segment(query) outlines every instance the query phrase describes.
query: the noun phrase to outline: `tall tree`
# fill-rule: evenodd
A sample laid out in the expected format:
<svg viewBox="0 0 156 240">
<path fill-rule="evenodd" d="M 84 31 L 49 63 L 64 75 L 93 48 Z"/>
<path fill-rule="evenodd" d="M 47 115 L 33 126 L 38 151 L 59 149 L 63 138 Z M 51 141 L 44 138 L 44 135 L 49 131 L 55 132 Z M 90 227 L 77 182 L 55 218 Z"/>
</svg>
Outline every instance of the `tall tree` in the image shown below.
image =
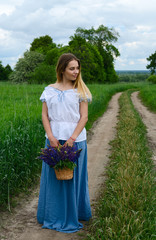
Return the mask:
<svg viewBox="0 0 156 240">
<path fill-rule="evenodd" d="M 24 56 L 18 60 L 17 64 L 16 62 L 15 70 L 10 74 L 9 79 L 14 82 L 20 82 L 18 83 L 24 82 L 28 82 L 29 80 L 29 74 L 34 71 L 36 67 L 44 61 L 45 57 L 43 54 L 36 52 L 25 51 Z"/>
<path fill-rule="evenodd" d="M 152 75 L 156 73 L 156 50 L 155 53 L 151 54 L 147 59 L 147 61 L 151 62 L 146 66 L 146 67 L 148 70 L 149 68 Z"/>
<path fill-rule="evenodd" d="M 96 45 L 100 51 L 104 50 L 109 53 L 110 56 L 111 54 L 112 60 L 114 60 L 114 56 L 117 57 L 121 54 L 119 53 L 118 49 L 114 46 L 113 47 L 112 42 L 116 42 L 118 40 L 119 34 L 114 28 L 110 28 L 103 26 L 105 25 L 101 25 L 96 29 L 92 28 L 88 30 L 87 29 L 77 28 L 76 33 L 76 35 L 78 35 L 90 42 L 92 45 Z"/>
<path fill-rule="evenodd" d="M 1 60 L 0 63 L 0 81 L 4 81 L 5 79 L 5 70 L 3 66 Z"/>
<path fill-rule="evenodd" d="M 115 58 L 119 56 L 120 54 L 118 50 L 112 43 L 112 42 L 116 42 L 119 36 L 118 32 L 113 29 L 115 28 L 109 28 L 102 25 L 101 25 L 96 29 L 93 28 L 89 29 L 77 28 L 75 36 L 79 36 L 86 40 L 88 42 L 97 47 L 102 57 L 103 61 L 103 66 L 107 74 L 107 80 L 109 83 L 111 79 L 112 82 L 116 82 L 118 78 L 115 72 L 114 67 L 114 62 Z M 111 74 L 112 71 L 113 78 L 110 78 Z"/>
<path fill-rule="evenodd" d="M 86 83 L 90 83 L 95 82 L 104 83 L 105 79 L 105 74 L 104 70 L 101 56 L 96 46 L 91 45 L 91 43 L 87 42 L 86 39 L 82 38 L 81 36 L 75 35 L 74 35 L 69 43 L 69 51 L 76 55 L 81 61 L 82 69 L 82 76 L 84 80 Z"/>
<path fill-rule="evenodd" d="M 13 71 L 10 65 L 8 63 L 5 68 L 6 76 L 7 81 L 9 78 L 9 76 Z"/>
<path fill-rule="evenodd" d="M 53 65 L 56 66 L 57 61 L 60 54 L 59 48 L 55 47 L 56 48 L 53 48 L 49 51 L 47 53 L 45 59 L 45 63 L 49 65 Z"/>
<path fill-rule="evenodd" d="M 57 44 L 53 43 L 53 39 L 50 36 L 46 35 L 44 36 L 42 36 L 38 38 L 35 38 L 31 44 L 30 51 L 35 51 L 39 52 L 43 54 L 45 54 L 51 49 L 56 47 L 56 45 Z"/>
<path fill-rule="evenodd" d="M 12 71 L 12 70 L 9 64 L 5 67 L 3 66 L 1 60 L 0 62 L 0 81 L 7 81 L 9 76 Z"/>
</svg>

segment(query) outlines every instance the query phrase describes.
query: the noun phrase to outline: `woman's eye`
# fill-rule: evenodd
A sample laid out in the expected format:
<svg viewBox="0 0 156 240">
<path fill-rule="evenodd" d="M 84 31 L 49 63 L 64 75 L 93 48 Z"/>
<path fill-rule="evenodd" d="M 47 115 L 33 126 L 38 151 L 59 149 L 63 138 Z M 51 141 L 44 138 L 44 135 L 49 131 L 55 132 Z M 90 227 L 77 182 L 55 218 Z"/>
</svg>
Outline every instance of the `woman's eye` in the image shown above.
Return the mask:
<svg viewBox="0 0 156 240">
<path fill-rule="evenodd" d="M 74 68 L 70 68 L 71 71 L 75 70 L 76 69 Z M 76 68 L 78 71 L 79 69 L 79 67 Z"/>
</svg>

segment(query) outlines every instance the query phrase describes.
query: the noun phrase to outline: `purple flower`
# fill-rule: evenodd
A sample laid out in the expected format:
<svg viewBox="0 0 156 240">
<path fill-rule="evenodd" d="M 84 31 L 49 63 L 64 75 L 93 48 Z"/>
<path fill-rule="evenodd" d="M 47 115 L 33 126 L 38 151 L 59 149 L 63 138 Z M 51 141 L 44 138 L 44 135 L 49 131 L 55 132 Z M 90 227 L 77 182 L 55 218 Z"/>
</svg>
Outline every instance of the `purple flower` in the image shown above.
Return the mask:
<svg viewBox="0 0 156 240">
<path fill-rule="evenodd" d="M 51 167 L 53 167 L 57 169 L 62 168 L 67 168 L 74 169 L 74 168 L 76 165 L 76 161 L 78 160 L 80 153 L 82 149 L 77 149 L 77 147 L 75 144 L 72 146 L 67 145 L 67 146 L 60 145 L 57 147 L 48 146 L 47 148 L 41 149 L 41 152 L 39 157 L 37 158 L 42 160 L 46 163 Z"/>
</svg>

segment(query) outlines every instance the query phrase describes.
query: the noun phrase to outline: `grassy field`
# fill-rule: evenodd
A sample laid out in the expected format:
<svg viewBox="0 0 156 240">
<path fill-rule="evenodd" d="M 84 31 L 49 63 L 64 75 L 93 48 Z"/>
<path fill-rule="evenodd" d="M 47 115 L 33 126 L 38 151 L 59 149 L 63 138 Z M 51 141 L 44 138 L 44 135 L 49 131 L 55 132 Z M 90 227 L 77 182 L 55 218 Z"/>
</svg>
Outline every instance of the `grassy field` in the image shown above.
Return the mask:
<svg viewBox="0 0 156 240">
<path fill-rule="evenodd" d="M 141 88 L 140 93 L 139 95 L 141 99 L 145 106 L 147 106 L 149 110 L 150 110 L 156 113 L 156 83 L 155 85 L 153 84 L 149 84 L 151 85 L 147 85 Z"/>
<path fill-rule="evenodd" d="M 156 203 L 155 192 L 156 191 L 153 169 L 153 164 L 147 142 L 146 135 L 146 129 L 141 120 L 139 115 L 135 110 L 131 102 L 130 97 L 128 92 L 125 92 L 121 97 L 119 101 L 120 109 L 119 121 L 117 127 L 117 135 L 114 141 L 112 141 L 112 153 L 110 163 L 107 170 L 107 180 L 105 184 L 105 188 L 101 196 L 100 202 L 96 208 L 96 216 L 90 225 L 90 233 L 87 238 L 89 240 L 106 240 L 110 239 L 117 240 L 152 240 L 156 239 L 155 230 Z"/>
<path fill-rule="evenodd" d="M 44 131 L 41 119 L 41 114 L 42 104 L 39 100 L 40 95 L 44 89 L 45 85 L 15 85 L 7 83 L 0 83 L 0 103 L 2 107 L 1 109 L 0 122 L 1 120 L 0 131 L 0 183 L 1 181 L 0 190 L 0 206 L 10 206 L 10 202 L 13 196 L 26 189 L 33 183 L 40 173 L 41 165 L 41 161 L 37 160 L 36 157 L 41 147 L 44 147 L 44 140 L 45 142 Z M 107 85 L 88 85 L 93 95 L 93 102 L 89 106 L 89 120 L 86 126 L 87 130 L 91 128 L 93 123 L 98 117 L 102 115 L 107 108 L 108 103 L 114 93 L 126 90 L 130 88 L 135 89 L 146 89 L 149 84 L 141 83 L 132 83 L 128 84 L 120 83 L 121 84 Z"/>
<path fill-rule="evenodd" d="M 36 178 L 38 173 L 40 169 L 41 163 L 36 160 L 36 155 L 44 143 L 44 133 L 41 120 L 41 104 L 38 98 L 43 88 L 42 86 L 34 86 L 18 85 L 0 84 L 0 94 L 1 114 L 0 119 L 1 123 L 0 128 L 0 172 L 0 205 L 4 205 L 8 202 L 9 204 L 11 196 L 17 193 L 31 185 Z"/>
</svg>

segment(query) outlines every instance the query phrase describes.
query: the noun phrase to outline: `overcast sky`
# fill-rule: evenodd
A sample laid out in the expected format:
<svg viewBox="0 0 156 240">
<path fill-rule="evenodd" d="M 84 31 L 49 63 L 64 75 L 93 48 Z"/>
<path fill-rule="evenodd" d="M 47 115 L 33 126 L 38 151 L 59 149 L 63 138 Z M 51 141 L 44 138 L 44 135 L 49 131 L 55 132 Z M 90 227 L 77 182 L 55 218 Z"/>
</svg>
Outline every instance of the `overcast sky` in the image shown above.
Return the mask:
<svg viewBox="0 0 156 240">
<path fill-rule="evenodd" d="M 88 29 L 92 27 L 97 28 L 102 24 L 110 28 L 113 27 L 117 30 L 120 35 L 118 42 L 113 44 L 119 49 L 121 56 L 116 59 L 115 64 L 115 70 L 146 70 L 147 63 L 146 58 L 156 51 L 156 4 L 155 0 L 74 0 L 0 0 L 0 60 L 5 67 L 9 63 L 13 68 L 17 61 L 30 46 L 30 44 L 35 38 L 49 34 L 55 43 L 64 45 L 68 43 L 69 37 L 73 35 L 77 27 L 80 27 Z"/>
</svg>

